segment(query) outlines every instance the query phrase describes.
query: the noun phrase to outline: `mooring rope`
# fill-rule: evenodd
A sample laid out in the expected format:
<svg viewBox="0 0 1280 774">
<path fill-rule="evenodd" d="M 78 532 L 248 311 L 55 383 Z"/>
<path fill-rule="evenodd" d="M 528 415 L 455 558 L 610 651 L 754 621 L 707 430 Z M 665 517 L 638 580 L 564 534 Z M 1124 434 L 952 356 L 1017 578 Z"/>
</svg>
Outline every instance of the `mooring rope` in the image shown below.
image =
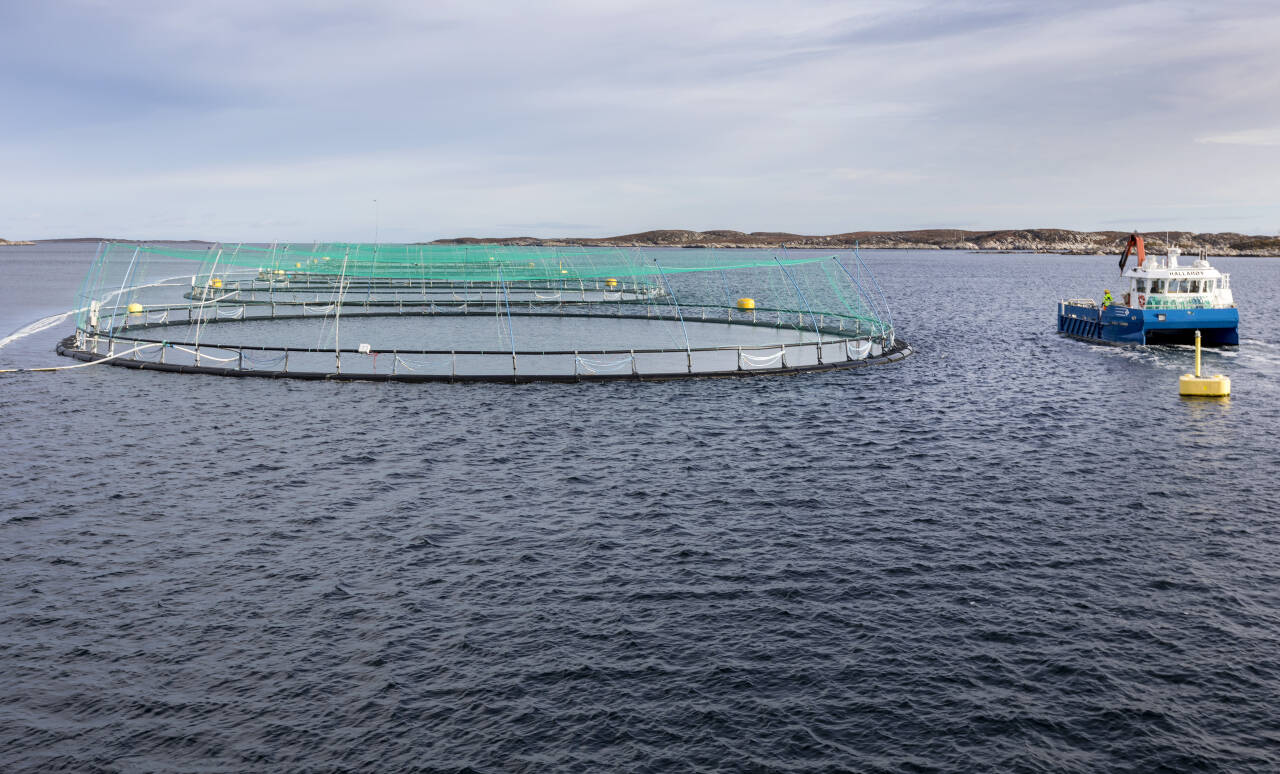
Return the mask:
<svg viewBox="0 0 1280 774">
<path fill-rule="evenodd" d="M 65 366 L 28 368 L 0 369 L 0 373 L 43 372 L 49 372 L 75 369 L 105 363 L 146 349 L 165 346 L 165 343 L 151 343 L 149 344 L 140 344 L 129 350 L 88 362 Z"/>
</svg>

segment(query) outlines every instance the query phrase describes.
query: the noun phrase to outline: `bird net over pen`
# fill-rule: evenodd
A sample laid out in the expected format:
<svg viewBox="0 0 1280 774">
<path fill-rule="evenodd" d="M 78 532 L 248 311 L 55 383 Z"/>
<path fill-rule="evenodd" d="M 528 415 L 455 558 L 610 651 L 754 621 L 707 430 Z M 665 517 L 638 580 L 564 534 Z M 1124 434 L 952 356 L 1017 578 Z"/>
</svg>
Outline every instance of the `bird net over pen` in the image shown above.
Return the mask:
<svg viewBox="0 0 1280 774">
<path fill-rule="evenodd" d="M 851 367 L 901 358 L 910 350 L 895 338 L 892 317 L 880 286 L 855 251 L 836 254 L 726 250 L 649 250 L 609 247 L 522 247 L 481 245 L 296 244 L 183 246 L 103 243 L 81 287 L 76 332 L 61 343 L 58 351 L 75 358 L 170 371 L 305 378 L 520 381 L 743 375 Z"/>
</svg>

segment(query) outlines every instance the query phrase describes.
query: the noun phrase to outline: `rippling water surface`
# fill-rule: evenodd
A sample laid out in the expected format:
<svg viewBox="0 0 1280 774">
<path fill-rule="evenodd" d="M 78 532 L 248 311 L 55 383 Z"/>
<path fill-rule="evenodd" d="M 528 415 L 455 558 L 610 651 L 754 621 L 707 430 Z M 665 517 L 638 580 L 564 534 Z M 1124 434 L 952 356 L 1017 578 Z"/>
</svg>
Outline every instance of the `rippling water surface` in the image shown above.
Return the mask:
<svg viewBox="0 0 1280 774">
<path fill-rule="evenodd" d="M 107 367 L 0 376 L 0 765 L 6 771 L 871 771 L 1275 771 L 1280 768 L 1280 440 L 1280 260 L 1223 259 L 1242 309 L 1241 347 L 1206 354 L 1206 368 L 1232 376 L 1231 400 L 1190 402 L 1175 394 L 1191 350 L 1095 347 L 1054 335 L 1054 302 L 1114 283 L 1115 258 L 884 251 L 865 254 L 892 298 L 900 331 L 918 351 L 902 364 L 844 372 L 736 380 L 564 385 L 304 383 L 137 372 Z M 69 307 L 93 247 L 0 248 L 0 335 Z M 71 364 L 51 352 L 65 325 L 20 338 L 0 348 L 0 367 Z"/>
</svg>

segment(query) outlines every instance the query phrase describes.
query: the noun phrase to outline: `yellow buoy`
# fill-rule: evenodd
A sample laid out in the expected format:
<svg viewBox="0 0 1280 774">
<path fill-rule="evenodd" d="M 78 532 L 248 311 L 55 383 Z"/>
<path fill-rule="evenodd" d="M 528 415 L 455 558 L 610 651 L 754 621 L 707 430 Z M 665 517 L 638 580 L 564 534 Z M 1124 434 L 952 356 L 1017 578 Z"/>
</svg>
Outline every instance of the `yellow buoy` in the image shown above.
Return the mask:
<svg viewBox="0 0 1280 774">
<path fill-rule="evenodd" d="M 143 313 L 144 309 L 140 303 L 135 302 L 128 305 L 127 310 L 129 314 L 139 314 Z"/>
<path fill-rule="evenodd" d="M 222 288 L 223 284 L 221 278 L 214 278 L 211 283 L 213 288 Z"/>
<path fill-rule="evenodd" d="M 1195 373 L 1181 375 L 1179 382 L 1179 392 L 1181 396 L 1200 397 L 1226 397 L 1230 395 L 1230 379 L 1222 374 L 1216 374 L 1212 376 L 1201 376 L 1201 334 L 1198 329 L 1195 334 Z"/>
<path fill-rule="evenodd" d="M 744 297 L 737 300 L 737 308 L 741 310 L 754 310 L 756 306 L 753 298 Z"/>
<path fill-rule="evenodd" d="M 302 264 L 300 262 L 296 262 L 295 264 L 295 268 L 301 268 Z"/>
<path fill-rule="evenodd" d="M 616 288 L 618 284 L 618 280 L 615 278 L 606 278 L 605 283 L 606 287 L 611 288 Z"/>
</svg>

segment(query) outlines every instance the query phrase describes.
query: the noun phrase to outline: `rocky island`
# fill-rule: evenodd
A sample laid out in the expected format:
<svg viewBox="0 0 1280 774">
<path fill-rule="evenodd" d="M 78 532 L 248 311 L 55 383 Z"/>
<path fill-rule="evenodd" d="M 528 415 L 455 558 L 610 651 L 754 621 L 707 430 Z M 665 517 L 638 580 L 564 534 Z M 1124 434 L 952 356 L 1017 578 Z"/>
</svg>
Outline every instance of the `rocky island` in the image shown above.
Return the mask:
<svg viewBox="0 0 1280 774">
<path fill-rule="evenodd" d="M 36 242 L 28 241 L 13 241 L 1 238 L 0 239 L 0 246 L 34 245 Z"/>
<path fill-rule="evenodd" d="M 1024 252 L 1066 254 L 1108 254 L 1119 253 L 1131 233 L 1118 231 L 1082 232 L 1060 229 L 1034 229 L 979 231 L 944 229 L 907 231 L 857 231 L 824 236 L 812 236 L 781 232 L 658 230 L 605 238 L 536 238 L 532 237 L 476 238 L 471 237 L 435 240 L 432 244 L 491 244 L 537 246 L 609 246 L 707 248 L 750 248 L 845 249 L 857 246 L 869 249 L 940 249 L 991 252 Z M 1143 233 L 1148 252 L 1163 253 L 1170 243 L 1193 255 L 1203 249 L 1216 256 L 1280 256 L 1280 237 L 1246 235 L 1235 233 L 1198 233 L 1181 231 Z"/>
</svg>

